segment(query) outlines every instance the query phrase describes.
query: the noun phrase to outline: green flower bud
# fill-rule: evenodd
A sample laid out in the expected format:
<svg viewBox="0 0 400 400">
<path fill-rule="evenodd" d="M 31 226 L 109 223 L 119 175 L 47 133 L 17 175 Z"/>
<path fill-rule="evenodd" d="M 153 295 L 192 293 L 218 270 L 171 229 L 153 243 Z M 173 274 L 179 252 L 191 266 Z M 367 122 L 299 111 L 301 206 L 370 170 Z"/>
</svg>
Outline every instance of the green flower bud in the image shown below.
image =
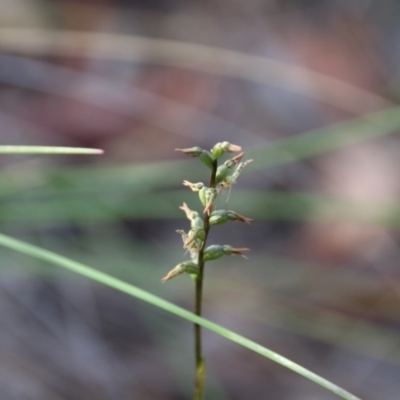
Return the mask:
<svg viewBox="0 0 400 400">
<path fill-rule="evenodd" d="M 218 193 L 216 189 L 212 188 L 207 188 L 207 189 L 205 192 L 205 202 L 206 200 L 205 208 L 203 212 L 208 214 L 209 216 L 213 205 L 213 201 L 215 200 L 218 195 Z"/>
<path fill-rule="evenodd" d="M 213 200 L 217 197 L 218 193 L 216 189 L 206 187 L 202 182 L 194 183 L 184 180 L 182 185 L 190 187 L 191 190 L 199 193 L 199 198 L 202 204 L 206 207 L 204 212 L 208 212 L 211 208 Z M 189 210 L 186 205 L 181 207 L 187 214 L 189 219 L 198 218 L 193 213 L 193 211 Z"/>
<path fill-rule="evenodd" d="M 204 261 L 209 261 L 217 259 L 223 256 L 224 255 L 239 255 L 245 258 L 246 258 L 242 253 L 246 251 L 247 251 L 251 250 L 247 248 L 233 248 L 232 246 L 228 245 L 212 245 L 207 247 L 204 251 Z"/>
<path fill-rule="evenodd" d="M 234 184 L 242 171 L 243 171 L 244 168 L 254 160 L 251 159 L 237 164 L 232 174 L 229 175 L 225 177 L 221 183 L 221 188 L 228 188 Z"/>
<path fill-rule="evenodd" d="M 217 225 L 222 224 L 228 221 L 229 220 L 234 221 L 238 221 L 250 224 L 251 219 L 250 219 L 239 214 L 231 210 L 216 210 L 211 213 L 209 223 L 210 221 L 210 225 Z"/>
<path fill-rule="evenodd" d="M 224 255 L 223 246 L 221 245 L 210 245 L 212 246 L 208 246 L 204 251 L 203 258 L 204 261 L 209 261 L 217 259 L 223 256 Z"/>
<path fill-rule="evenodd" d="M 237 255 L 247 258 L 247 257 L 242 254 L 243 252 L 250 251 L 250 249 L 248 248 L 233 248 L 232 246 L 228 245 L 223 245 L 223 251 L 225 255 Z"/>
<path fill-rule="evenodd" d="M 180 149 L 176 148 L 175 151 L 178 151 L 184 153 L 189 156 L 192 157 L 198 157 L 202 154 L 203 150 L 200 147 L 196 146 L 191 148 Z"/>
<path fill-rule="evenodd" d="M 204 223 L 202 219 L 198 216 L 197 217 L 191 220 L 191 228 L 196 230 L 203 229 L 204 227 Z"/>
<path fill-rule="evenodd" d="M 213 170 L 215 159 L 212 154 L 208 151 L 206 150 L 202 150 L 201 154 L 199 156 L 200 160 L 208 167 Z"/>
<path fill-rule="evenodd" d="M 171 270 L 168 273 L 162 280 L 163 283 L 183 273 L 187 273 L 191 275 L 196 275 L 197 277 L 198 271 L 198 265 L 195 263 L 191 261 L 186 261 L 181 263 L 176 266 Z"/>
<path fill-rule="evenodd" d="M 187 233 L 182 230 L 177 230 L 176 232 L 180 234 L 182 238 L 183 243 L 183 247 L 188 249 L 190 253 L 192 260 L 194 259 L 197 260 L 198 256 L 199 249 L 201 245 L 196 238 L 200 237 L 204 238 L 201 240 L 204 241 L 205 233 L 203 229 L 204 235 L 198 233 L 194 230 L 189 231 L 188 235 Z"/>
<path fill-rule="evenodd" d="M 224 163 L 217 168 L 216 175 L 216 184 L 217 184 L 224 180 L 229 174 L 230 170 L 228 166 Z"/>
<path fill-rule="evenodd" d="M 211 213 L 209 221 L 210 223 L 210 225 L 217 225 L 222 224 L 228 221 L 229 219 L 227 215 L 227 210 L 216 210 Z"/>
<path fill-rule="evenodd" d="M 207 203 L 207 191 L 209 189 L 205 186 L 203 186 L 199 191 L 199 198 L 201 202 L 205 207 Z"/>
<path fill-rule="evenodd" d="M 183 183 L 184 186 L 188 186 L 193 192 L 198 192 L 205 186 L 202 182 L 194 183 L 190 182 L 186 180 L 184 180 Z"/>
<path fill-rule="evenodd" d="M 206 237 L 205 230 L 203 229 L 199 229 L 198 231 L 197 229 L 196 235 L 197 239 L 199 239 L 202 243 L 205 239 L 205 235 Z"/>
<path fill-rule="evenodd" d="M 252 221 L 252 219 L 245 217 L 231 210 L 228 210 L 227 212 L 227 216 L 229 220 L 234 221 L 244 222 L 245 223 L 250 224 L 250 221 Z"/>
<path fill-rule="evenodd" d="M 224 151 L 222 147 L 222 143 L 220 142 L 216 144 L 215 144 L 213 148 L 211 150 L 212 155 L 217 159 L 224 154 L 225 151 Z"/>
<path fill-rule="evenodd" d="M 226 179 L 229 174 L 232 173 L 236 165 L 239 163 L 243 156 L 243 153 L 240 153 L 240 154 L 228 160 L 223 164 L 217 168 L 216 175 L 216 182 L 217 184 L 221 182 L 225 179 Z"/>
<path fill-rule="evenodd" d="M 239 146 L 235 145 L 225 141 L 226 142 L 220 142 L 215 145 L 211 150 L 212 155 L 217 159 L 221 156 L 226 152 L 237 152 L 242 150 L 243 149 Z"/>
<path fill-rule="evenodd" d="M 199 157 L 202 162 L 208 167 L 211 169 L 214 167 L 215 158 L 213 156 L 208 150 L 201 149 L 200 147 L 196 146 L 195 147 L 182 149 L 175 149 L 175 151 L 178 151 L 184 153 L 189 156 L 192 157 Z"/>
<path fill-rule="evenodd" d="M 184 240 L 184 245 L 183 247 L 188 249 L 197 253 L 199 248 L 202 244 L 197 241 L 203 242 L 205 238 L 206 235 L 204 229 L 201 227 L 194 227 L 189 231 Z"/>
</svg>

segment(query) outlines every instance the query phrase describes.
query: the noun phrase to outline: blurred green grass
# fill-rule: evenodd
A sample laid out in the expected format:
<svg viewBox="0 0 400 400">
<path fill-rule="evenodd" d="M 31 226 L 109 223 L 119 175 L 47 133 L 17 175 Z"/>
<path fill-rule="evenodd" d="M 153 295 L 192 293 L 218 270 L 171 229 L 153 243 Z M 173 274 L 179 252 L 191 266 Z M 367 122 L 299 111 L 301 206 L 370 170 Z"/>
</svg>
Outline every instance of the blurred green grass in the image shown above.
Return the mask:
<svg viewBox="0 0 400 400">
<path fill-rule="evenodd" d="M 178 185 L 181 177 L 195 176 L 199 180 L 202 175 L 198 168 L 193 166 L 193 160 L 131 165 L 116 167 L 95 167 L 65 168 L 57 170 L 18 170 L 16 174 L 12 168 L 2 173 L 0 179 L 2 183 L 0 221 L 13 230 L 26 227 L 56 226 L 63 223 L 86 226 L 87 234 L 79 244 L 84 250 L 80 251 L 71 243 L 42 238 L 43 245 L 58 248 L 62 252 L 96 266 L 101 270 L 176 300 L 190 295 L 190 282 L 177 292 L 165 285 L 159 286 L 159 279 L 168 263 L 173 264 L 179 257 L 179 248 L 172 250 L 168 245 L 158 245 L 156 256 L 152 247 L 128 238 L 121 232 L 95 234 L 90 224 L 107 223 L 122 219 L 143 220 L 159 220 L 184 219 L 178 207 L 184 199 L 194 208 L 197 203 L 196 196 L 181 189 L 168 189 L 173 185 Z M 399 229 L 400 207 L 396 204 L 385 204 L 354 201 L 311 193 L 304 193 L 240 190 L 235 187 L 228 206 L 256 220 L 287 221 L 343 222 Z M 256 160 L 249 168 L 249 172 L 261 171 L 265 168 L 295 162 L 337 149 L 396 132 L 400 127 L 400 112 L 395 108 L 287 139 L 245 153 Z M 352 348 L 357 351 L 374 356 L 382 356 L 380 349 L 374 350 L 370 343 L 383 338 L 385 343 L 396 344 L 396 335 L 390 330 L 366 321 L 353 319 L 337 311 L 328 313 L 331 326 L 325 329 L 327 320 L 321 318 L 329 304 L 321 304 L 317 307 L 299 306 L 297 311 L 284 303 L 277 306 L 287 318 L 285 323 L 272 320 L 268 314 L 255 318 L 263 323 L 274 324 L 319 340 L 350 348 L 354 345 L 353 336 L 349 339 L 337 339 L 335 325 L 339 336 L 343 325 L 351 324 L 353 334 L 369 337 Z M 293 275 L 295 267 L 298 286 L 305 267 L 297 260 L 284 259 L 278 262 L 281 267 L 277 270 L 275 261 L 270 261 L 264 256 L 254 257 L 246 269 L 263 272 L 261 279 L 279 281 L 279 276 Z M 333 280 L 335 275 L 340 285 L 346 273 L 352 275 L 352 271 L 331 271 L 329 278 Z M 362 276 L 357 279 L 357 284 L 365 287 L 372 283 L 375 277 Z M 393 353 L 385 359 L 398 364 L 400 357 Z M 217 290 L 219 280 L 218 275 L 210 290 Z M 231 288 L 234 292 L 240 289 L 233 282 Z M 269 290 L 271 296 L 283 297 L 279 293 L 275 294 Z M 350 283 L 350 292 L 355 287 Z M 257 284 L 250 281 L 250 286 Z"/>
<path fill-rule="evenodd" d="M 169 267 L 181 259 L 183 253 L 179 239 L 171 230 L 171 243 L 160 242 L 157 238 L 147 243 L 112 225 L 126 219 L 134 224 L 141 221 L 154 222 L 185 219 L 177 207 L 185 200 L 192 208 L 197 205 L 196 195 L 178 188 L 183 179 L 202 180 L 206 172 L 197 167 L 195 160 L 187 160 L 115 166 L 60 168 L 9 168 L 0 174 L 0 222 L 5 231 L 88 264 L 175 302 L 188 302 L 191 297 L 192 284 L 188 279 L 180 285 L 161 285 L 159 279 Z M 398 320 L 396 296 L 388 302 L 389 307 L 367 310 L 363 305 L 340 303 L 346 300 L 365 296 L 369 301 L 379 303 L 382 296 L 393 289 L 386 281 L 393 279 L 393 285 L 397 285 L 397 278 L 383 272 L 375 274 L 362 273 L 355 268 L 345 269 L 327 265 L 311 265 L 289 257 L 275 260 L 264 252 L 251 255 L 251 260 L 244 266 L 234 261 L 220 263 L 208 271 L 211 278 L 207 283 L 210 299 L 206 301 L 206 305 L 241 319 L 275 327 L 398 365 L 399 361 L 397 328 Z M 233 190 L 228 207 L 258 221 L 287 221 L 347 223 L 396 229 L 400 226 L 400 207 L 395 203 L 386 204 L 356 201 L 308 192 L 291 192 L 255 190 L 242 191 L 240 182 Z M 252 149 L 246 149 L 246 143 L 237 143 L 244 147 L 247 157 L 255 159 L 245 173 L 253 173 L 253 182 L 262 181 L 265 169 L 308 160 L 333 151 L 398 133 L 400 126 L 400 107 L 394 107 L 268 144 Z M 256 288 L 265 295 L 259 302 L 268 308 L 252 313 L 216 299 L 222 288 L 227 296 L 250 293 Z M 25 272 L 57 276 L 60 271 L 10 255 L 3 258 L 5 267 L 2 272 L 13 273 L 22 266 L 26 266 Z M 346 103 L 345 110 L 355 110 L 359 105 Z M 62 233 L 76 228 L 80 232 L 76 235 Z M 339 95 L 333 102 L 337 106 L 341 104 Z M 282 78 L 277 84 L 287 86 Z M 268 70 L 263 73 L 268 79 Z M 228 268 L 230 279 L 226 278 Z"/>
<path fill-rule="evenodd" d="M 37 223 L 52 221 L 109 221 L 119 218 L 166 219 L 182 217 L 177 207 L 183 200 L 194 203 L 183 191 L 172 189 L 189 176 L 192 181 L 204 178 L 202 171 L 191 160 L 157 162 L 122 166 L 66 168 L 55 170 L 38 169 L 32 170 L 19 169 L 15 171 L 11 168 L 0 175 L 0 201 L 3 200 L 0 221 L 33 221 Z M 370 204 L 367 199 L 364 203 L 313 193 L 291 193 L 255 191 L 239 191 L 235 190 L 235 194 L 229 207 L 239 209 L 254 219 L 303 220 L 310 218 L 307 209 L 319 210 L 312 218 L 323 221 L 345 221 L 396 228 L 399 224 L 399 207 L 395 204 Z M 400 128 L 400 108 L 396 107 L 282 140 L 246 151 L 246 157 L 254 159 L 245 172 L 259 172 L 269 168 L 297 162 L 386 135 L 397 133 Z"/>
</svg>

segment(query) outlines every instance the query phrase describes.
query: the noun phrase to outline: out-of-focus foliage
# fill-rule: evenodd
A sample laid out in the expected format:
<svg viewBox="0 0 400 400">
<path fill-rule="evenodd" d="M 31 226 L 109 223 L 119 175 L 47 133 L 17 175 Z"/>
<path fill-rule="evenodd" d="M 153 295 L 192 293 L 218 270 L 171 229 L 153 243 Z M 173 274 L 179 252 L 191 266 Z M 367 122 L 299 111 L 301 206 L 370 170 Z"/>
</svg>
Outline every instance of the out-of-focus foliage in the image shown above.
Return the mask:
<svg viewBox="0 0 400 400">
<path fill-rule="evenodd" d="M 397 2 L 257 1 L 212 0 L 199 2 L 168 1 L 40 1 L 4 0 L 0 6 L 0 145 L 48 145 L 105 148 L 104 157 L 66 156 L 2 156 L 0 175 L 0 231 L 74 258 L 191 309 L 194 291 L 190 279 L 164 285 L 159 282 L 164 272 L 182 259 L 181 238 L 172 232 L 181 225 L 179 206 L 183 201 L 196 208 L 196 201 L 178 185 L 186 177 L 204 179 L 201 169 L 178 160 L 172 149 L 200 145 L 205 148 L 224 140 L 241 145 L 254 162 L 245 169 L 247 177 L 234 186 L 227 208 L 237 209 L 256 221 L 238 231 L 226 226 L 215 226 L 215 238 L 226 237 L 227 243 L 252 247 L 250 260 L 218 260 L 206 271 L 205 316 L 277 351 L 364 398 L 397 399 L 399 391 L 399 181 L 399 132 L 400 10 Z M 192 387 L 192 326 L 169 315 L 26 257 L 1 250 L 0 301 L 0 399 L 187 399 Z M 332 399 L 333 395 L 283 369 L 210 334 L 205 337 L 205 351 L 210 368 L 210 399 Z"/>
</svg>

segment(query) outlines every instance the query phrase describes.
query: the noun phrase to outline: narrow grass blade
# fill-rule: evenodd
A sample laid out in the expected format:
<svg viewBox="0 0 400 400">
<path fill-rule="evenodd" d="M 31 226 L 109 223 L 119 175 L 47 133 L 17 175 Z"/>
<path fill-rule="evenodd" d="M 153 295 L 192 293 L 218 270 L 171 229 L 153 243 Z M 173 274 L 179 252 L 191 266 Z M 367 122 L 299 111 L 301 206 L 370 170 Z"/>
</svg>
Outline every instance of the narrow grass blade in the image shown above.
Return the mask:
<svg viewBox="0 0 400 400">
<path fill-rule="evenodd" d="M 51 154 L 74 154 L 91 155 L 102 154 L 105 152 L 101 149 L 83 148 L 68 147 L 44 146 L 29 146 L 7 145 L 0 145 L 0 154 L 45 154 L 43 155 Z"/>
<path fill-rule="evenodd" d="M 92 280 L 98 282 L 158 307 L 187 320 L 200 325 L 232 341 L 280 364 L 331 391 L 346 400 L 360 400 L 360 399 L 338 386 L 284 357 L 242 336 L 206 319 L 201 318 L 190 312 L 146 291 L 87 266 L 52 252 L 10 237 L 0 234 L 0 245 L 36 258 L 49 263 L 62 267 Z"/>
</svg>

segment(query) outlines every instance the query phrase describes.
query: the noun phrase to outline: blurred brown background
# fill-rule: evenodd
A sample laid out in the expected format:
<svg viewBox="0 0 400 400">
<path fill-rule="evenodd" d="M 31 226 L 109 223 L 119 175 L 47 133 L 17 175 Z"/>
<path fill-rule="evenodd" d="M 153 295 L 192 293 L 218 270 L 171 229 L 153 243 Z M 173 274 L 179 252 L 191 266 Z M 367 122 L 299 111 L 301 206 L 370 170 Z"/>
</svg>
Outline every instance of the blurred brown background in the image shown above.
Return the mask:
<svg viewBox="0 0 400 400">
<path fill-rule="evenodd" d="M 105 156 L 3 156 L 0 162 L 0 222 L 2 232 L 81 261 L 192 310 L 193 287 L 189 278 L 183 277 L 162 285 L 159 279 L 185 256 L 175 229 L 187 227 L 178 207 L 184 200 L 196 205 L 195 195 L 180 188 L 181 179 L 206 179 L 207 174 L 194 159 L 176 169 L 174 148 L 198 145 L 209 148 L 223 139 L 242 146 L 249 158 L 281 140 L 291 140 L 319 128 L 323 140 L 326 127 L 346 120 L 368 118 L 370 114 L 396 107 L 400 94 L 400 7 L 398 1 L 259 1 L 213 0 L 69 1 L 1 0 L 0 9 L 0 144 L 85 146 L 105 149 Z M 249 260 L 220 260 L 207 269 L 204 316 L 265 345 L 365 399 L 397 400 L 400 392 L 399 285 L 399 137 L 391 134 L 350 146 L 353 130 L 344 124 L 336 151 L 324 152 L 308 143 L 309 158 L 282 152 L 289 161 L 273 168 L 256 167 L 266 160 L 258 156 L 231 192 L 229 207 L 255 220 L 251 226 L 234 225 L 215 227 L 210 241 L 252 248 Z M 0 400 L 190 399 L 193 379 L 192 325 L 160 310 L 73 275 L 4 249 L 0 259 Z M 309 381 L 218 336 L 205 331 L 205 352 L 209 369 L 207 399 L 328 399 L 338 398 Z"/>
</svg>

